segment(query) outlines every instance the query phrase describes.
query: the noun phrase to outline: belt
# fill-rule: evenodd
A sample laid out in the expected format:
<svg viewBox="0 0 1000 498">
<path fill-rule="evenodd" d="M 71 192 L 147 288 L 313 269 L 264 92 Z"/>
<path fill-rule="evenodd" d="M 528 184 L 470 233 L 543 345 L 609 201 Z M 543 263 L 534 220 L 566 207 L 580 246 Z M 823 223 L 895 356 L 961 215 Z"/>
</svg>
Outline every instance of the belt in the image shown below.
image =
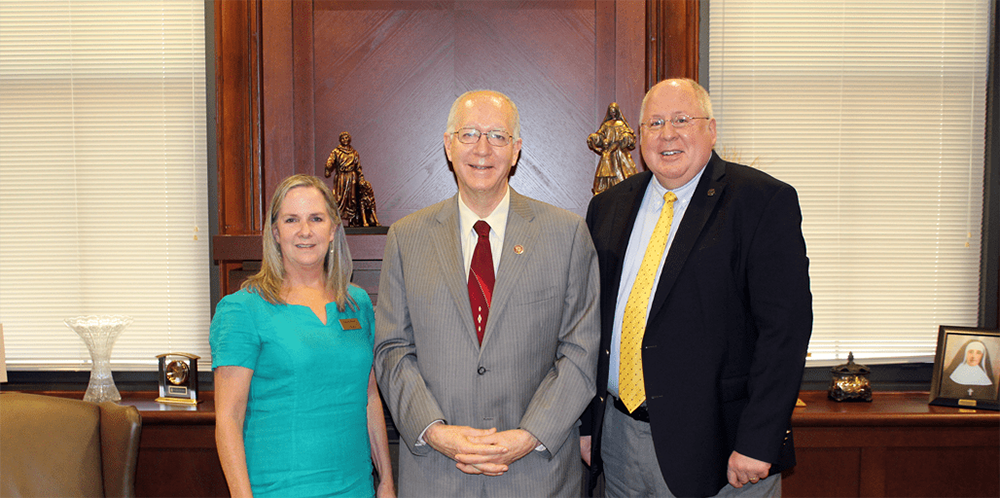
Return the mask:
<svg viewBox="0 0 1000 498">
<path fill-rule="evenodd" d="M 641 405 L 632 412 L 630 413 L 622 401 L 617 397 L 609 395 L 609 397 L 614 399 L 613 406 L 622 413 L 631 418 L 638 421 L 649 423 L 649 415 L 646 406 Z"/>
</svg>

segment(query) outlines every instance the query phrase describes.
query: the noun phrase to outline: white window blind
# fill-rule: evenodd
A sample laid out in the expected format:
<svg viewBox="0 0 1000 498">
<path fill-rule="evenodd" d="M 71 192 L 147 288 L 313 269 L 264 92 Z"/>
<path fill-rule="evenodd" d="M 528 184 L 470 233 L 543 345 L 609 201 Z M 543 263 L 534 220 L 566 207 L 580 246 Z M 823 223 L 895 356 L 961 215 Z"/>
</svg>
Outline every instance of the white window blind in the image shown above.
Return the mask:
<svg viewBox="0 0 1000 498">
<path fill-rule="evenodd" d="M 710 88 L 719 129 L 718 151 L 737 157 L 793 185 L 800 195 L 816 317 L 810 349 L 812 360 L 843 360 L 851 350 L 861 363 L 877 363 L 879 358 L 905 358 L 932 362 L 939 325 L 975 326 L 977 321 L 984 170 L 986 84 L 991 0 L 912 0 L 786 1 L 710 0 Z"/>
<path fill-rule="evenodd" d="M 126 314 L 135 319 L 116 342 L 111 361 L 113 370 L 155 370 L 157 354 L 179 351 L 202 355 L 204 368 L 211 366 L 208 343 L 210 255 L 208 250 L 204 0 L 0 0 L 0 321 L 3 325 L 8 370 L 88 370 L 89 353 L 80 338 L 62 322 L 65 318 L 93 314 Z"/>
</svg>

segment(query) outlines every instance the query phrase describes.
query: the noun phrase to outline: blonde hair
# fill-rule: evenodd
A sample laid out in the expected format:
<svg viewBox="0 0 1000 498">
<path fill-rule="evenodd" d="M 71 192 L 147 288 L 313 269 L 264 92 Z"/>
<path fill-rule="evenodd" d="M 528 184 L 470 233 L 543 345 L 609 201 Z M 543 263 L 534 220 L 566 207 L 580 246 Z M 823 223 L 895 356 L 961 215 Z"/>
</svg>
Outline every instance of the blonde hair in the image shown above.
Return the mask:
<svg viewBox="0 0 1000 498">
<path fill-rule="evenodd" d="M 314 176 L 301 174 L 297 174 L 286 178 L 278 185 L 272 197 L 265 220 L 262 234 L 263 252 L 262 264 L 260 271 L 243 282 L 241 288 L 256 293 L 271 304 L 287 304 L 281 296 L 285 273 L 280 247 L 273 235 L 273 229 L 285 197 L 293 189 L 303 187 L 317 189 L 323 196 L 327 209 L 327 213 L 336 225 L 342 225 L 337 203 L 331 191 L 322 180 Z M 335 230 L 334 240 L 330 244 L 324 263 L 326 289 L 333 295 L 339 311 L 344 311 L 347 305 L 353 310 L 358 308 L 348 292 L 353 265 L 344 230 Z"/>
</svg>

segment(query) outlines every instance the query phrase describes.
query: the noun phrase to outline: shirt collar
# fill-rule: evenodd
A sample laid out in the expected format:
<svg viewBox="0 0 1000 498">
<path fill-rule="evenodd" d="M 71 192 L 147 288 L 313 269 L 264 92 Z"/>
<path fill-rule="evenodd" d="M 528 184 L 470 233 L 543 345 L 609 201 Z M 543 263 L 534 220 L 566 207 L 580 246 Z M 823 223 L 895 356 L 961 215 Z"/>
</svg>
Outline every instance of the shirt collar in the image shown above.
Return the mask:
<svg viewBox="0 0 1000 498">
<path fill-rule="evenodd" d="M 510 206 L 510 196 L 511 188 L 508 186 L 502 199 L 490 214 L 484 218 L 481 218 L 466 205 L 460 193 L 458 205 L 459 211 L 460 233 L 465 235 L 474 230 L 473 226 L 477 221 L 481 219 L 487 222 L 490 226 L 492 231 L 502 240 L 504 235 Z"/>
<path fill-rule="evenodd" d="M 653 201 L 650 205 L 650 209 L 658 211 L 662 208 L 664 201 L 663 197 L 669 191 L 674 193 L 677 197 L 677 202 L 673 205 L 678 206 L 678 202 L 686 204 L 693 196 L 695 190 L 701 178 L 705 171 L 706 167 L 704 167 L 690 180 L 684 185 L 675 189 L 668 190 L 653 176 L 650 181 L 645 195 Z"/>
</svg>

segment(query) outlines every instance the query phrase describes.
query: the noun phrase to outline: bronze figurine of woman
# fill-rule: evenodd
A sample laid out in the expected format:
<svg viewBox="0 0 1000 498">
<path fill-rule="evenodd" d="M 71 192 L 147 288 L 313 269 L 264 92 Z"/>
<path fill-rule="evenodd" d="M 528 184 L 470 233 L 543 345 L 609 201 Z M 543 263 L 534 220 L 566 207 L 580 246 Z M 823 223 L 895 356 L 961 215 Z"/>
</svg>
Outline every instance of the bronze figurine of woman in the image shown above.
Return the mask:
<svg viewBox="0 0 1000 498">
<path fill-rule="evenodd" d="M 600 158 L 595 176 L 593 191 L 595 195 L 635 174 L 637 170 L 629 152 L 635 148 L 636 141 L 634 131 L 629 127 L 620 110 L 618 104 L 613 102 L 609 106 L 605 117 L 598 131 L 589 135 L 587 141 L 588 147 L 596 153 L 600 154 Z"/>
</svg>

